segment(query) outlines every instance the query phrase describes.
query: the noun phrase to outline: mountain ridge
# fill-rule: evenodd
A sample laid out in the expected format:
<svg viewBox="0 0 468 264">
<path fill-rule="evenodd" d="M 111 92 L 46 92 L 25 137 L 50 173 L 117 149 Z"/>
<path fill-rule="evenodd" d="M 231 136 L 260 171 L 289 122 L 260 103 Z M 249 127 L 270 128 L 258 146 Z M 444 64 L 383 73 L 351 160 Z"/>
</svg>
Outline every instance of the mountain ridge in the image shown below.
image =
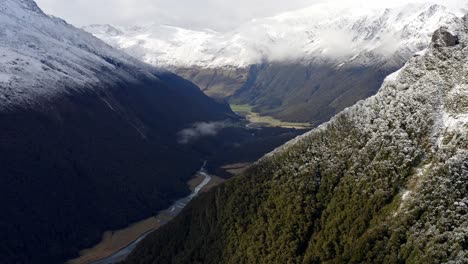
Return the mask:
<svg viewBox="0 0 468 264">
<path fill-rule="evenodd" d="M 150 80 L 158 80 L 157 74 L 169 73 L 161 69 L 158 70 L 124 53 L 115 50 L 90 34 L 80 29 L 75 28 L 61 19 L 46 15 L 37 5 L 34 1 L 25 1 L 3 0 L 1 10 L 3 14 L 1 30 L 3 36 L 1 40 L 2 48 L 1 58 L 3 63 L 2 68 L 2 86 L 7 87 L 2 92 L 3 106 L 7 104 L 6 96 L 11 97 L 11 103 L 16 104 L 23 98 L 45 95 L 47 96 L 69 90 L 73 86 L 83 88 L 96 88 L 97 83 L 111 84 L 116 82 L 129 81 L 138 82 L 137 78 L 146 78 Z M 32 72 L 35 74 L 26 78 L 25 74 Z M 24 89 L 23 86 L 33 86 L 34 89 Z"/>
<path fill-rule="evenodd" d="M 170 224 L 143 241 L 130 256 L 125 263 L 356 263 L 462 263 L 467 259 L 468 187 L 468 84 L 466 78 L 468 43 L 468 16 L 457 20 L 453 28 L 437 30 L 427 51 L 411 58 L 402 69 L 387 77 L 382 87 L 376 95 L 344 110 L 330 121 L 294 140 L 266 156 L 249 169 L 245 174 L 231 180 L 200 197 Z"/>
<path fill-rule="evenodd" d="M 179 76 L 143 63 L 60 19 L 44 14 L 33 0 L 0 0 L 0 169 L 0 207 L 3 211 L 0 215 L 0 263 L 62 263 L 99 241 L 104 231 L 121 228 L 130 223 L 149 217 L 191 191 L 186 183 L 199 168 L 212 149 L 200 151 L 193 147 L 179 144 L 178 133 L 198 122 L 219 122 L 238 119 L 227 105 L 216 102 L 202 93 L 198 87 Z"/>
</svg>

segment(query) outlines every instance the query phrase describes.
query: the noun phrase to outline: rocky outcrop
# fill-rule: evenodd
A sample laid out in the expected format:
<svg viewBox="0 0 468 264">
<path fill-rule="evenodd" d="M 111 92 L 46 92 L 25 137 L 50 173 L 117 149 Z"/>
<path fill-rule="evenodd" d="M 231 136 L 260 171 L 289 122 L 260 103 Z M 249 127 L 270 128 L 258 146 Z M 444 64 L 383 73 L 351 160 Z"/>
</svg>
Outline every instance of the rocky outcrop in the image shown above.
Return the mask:
<svg viewBox="0 0 468 264">
<path fill-rule="evenodd" d="M 432 38 L 432 41 L 434 46 L 439 48 L 444 47 L 450 47 L 459 44 L 459 42 L 458 37 L 451 34 L 447 29 L 443 28 L 437 30 L 434 34 Z"/>
</svg>

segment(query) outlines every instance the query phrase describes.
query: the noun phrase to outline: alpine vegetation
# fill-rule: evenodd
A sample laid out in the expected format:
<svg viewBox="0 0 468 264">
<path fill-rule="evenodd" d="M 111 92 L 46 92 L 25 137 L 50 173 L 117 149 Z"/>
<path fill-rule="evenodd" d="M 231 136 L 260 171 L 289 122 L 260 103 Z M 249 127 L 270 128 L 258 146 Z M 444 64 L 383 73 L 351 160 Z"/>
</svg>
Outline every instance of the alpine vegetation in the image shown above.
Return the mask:
<svg viewBox="0 0 468 264">
<path fill-rule="evenodd" d="M 283 146 L 261 159 L 243 175 L 233 179 L 197 199 L 172 222 L 143 241 L 125 263 L 377 263 L 467 263 L 468 252 L 468 78 L 468 15 L 443 28 L 434 33 L 429 47 L 411 58 L 402 69 L 387 77 L 376 95 L 345 110 L 328 122 Z"/>
</svg>

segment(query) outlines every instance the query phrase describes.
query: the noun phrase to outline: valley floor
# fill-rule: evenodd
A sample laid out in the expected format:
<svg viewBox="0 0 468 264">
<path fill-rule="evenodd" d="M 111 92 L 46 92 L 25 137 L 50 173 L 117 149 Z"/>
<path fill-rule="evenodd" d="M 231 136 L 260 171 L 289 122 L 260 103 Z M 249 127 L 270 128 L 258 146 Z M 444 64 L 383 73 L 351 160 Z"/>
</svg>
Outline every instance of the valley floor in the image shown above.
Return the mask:
<svg viewBox="0 0 468 264">
<path fill-rule="evenodd" d="M 250 122 L 249 126 L 254 127 L 280 127 L 285 128 L 304 129 L 313 128 L 312 124 L 303 122 L 290 122 L 282 121 L 273 117 L 260 115 L 260 114 L 253 111 L 252 106 L 248 105 L 239 105 L 231 104 L 230 106 L 232 110 L 238 114 L 243 116 Z"/>
<path fill-rule="evenodd" d="M 241 174 L 252 165 L 252 162 L 279 145 L 304 132 L 306 130 L 298 130 L 281 127 L 293 124 L 279 121 L 271 122 L 267 123 L 261 122 L 242 124 L 242 132 L 237 128 L 226 129 L 219 135 L 217 141 L 221 140 L 224 151 L 221 153 L 216 152 L 214 156 L 207 157 L 209 164 L 206 169 L 221 177 L 206 174 L 205 165 L 202 168 L 192 179 L 187 182 L 192 194 L 178 200 L 170 207 L 153 216 L 135 223 L 131 223 L 128 227 L 118 230 L 104 232 L 101 241 L 97 244 L 90 248 L 82 250 L 79 257 L 68 261 L 67 264 L 109 264 L 123 260 L 146 235 L 150 234 L 173 219 L 198 192 L 205 192 L 222 183 L 228 178 Z M 214 138 L 205 138 L 199 140 L 196 144 L 200 146 L 205 146 L 209 149 L 214 147 L 213 142 Z M 231 149 L 226 149 L 225 137 L 229 137 L 236 146 Z M 247 134 L 244 130 L 249 131 Z"/>
<path fill-rule="evenodd" d="M 178 214 L 174 211 L 172 205 L 170 208 L 160 212 L 156 215 L 132 224 L 125 228 L 120 230 L 110 231 L 106 231 L 103 235 L 101 242 L 92 248 L 83 250 L 80 253 L 80 257 L 67 262 L 67 264 L 73 264 L 106 263 L 106 259 L 125 249 L 129 248 L 135 242 L 142 240 L 146 235 L 159 228 L 172 219 Z M 187 183 L 194 194 L 197 187 L 202 186 L 200 192 L 205 192 L 225 181 L 225 179 L 215 176 L 210 175 L 210 181 L 203 183 L 203 181 L 207 178 L 199 173 Z M 130 249 L 128 253 L 132 250 Z"/>
</svg>

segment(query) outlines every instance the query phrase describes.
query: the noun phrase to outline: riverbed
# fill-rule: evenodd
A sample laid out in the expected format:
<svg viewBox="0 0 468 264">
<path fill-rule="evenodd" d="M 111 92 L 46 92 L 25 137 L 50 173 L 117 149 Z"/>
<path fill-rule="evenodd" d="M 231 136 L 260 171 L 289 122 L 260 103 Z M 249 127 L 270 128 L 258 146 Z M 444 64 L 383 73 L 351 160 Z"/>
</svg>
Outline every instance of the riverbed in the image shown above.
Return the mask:
<svg viewBox="0 0 468 264">
<path fill-rule="evenodd" d="M 196 174 L 194 178 L 201 178 L 197 181 L 197 185 L 192 187 L 192 192 L 187 196 L 177 200 L 168 208 L 159 212 L 156 216 L 146 219 L 134 224 L 123 230 L 111 232 L 107 232 L 104 236 L 103 241 L 91 249 L 84 250 L 79 258 L 66 262 L 69 264 L 111 264 L 120 262 L 125 259 L 142 240 L 151 233 L 171 220 L 180 213 L 187 204 L 201 192 L 211 186 L 212 187 L 222 182 L 221 178 L 215 176 L 209 175 L 205 169 L 206 161 Z M 127 245 L 118 247 L 115 243 L 121 244 L 125 240 L 129 241 Z M 133 241 L 128 238 L 134 237 Z M 103 258 L 103 256 L 108 256 Z"/>
</svg>

